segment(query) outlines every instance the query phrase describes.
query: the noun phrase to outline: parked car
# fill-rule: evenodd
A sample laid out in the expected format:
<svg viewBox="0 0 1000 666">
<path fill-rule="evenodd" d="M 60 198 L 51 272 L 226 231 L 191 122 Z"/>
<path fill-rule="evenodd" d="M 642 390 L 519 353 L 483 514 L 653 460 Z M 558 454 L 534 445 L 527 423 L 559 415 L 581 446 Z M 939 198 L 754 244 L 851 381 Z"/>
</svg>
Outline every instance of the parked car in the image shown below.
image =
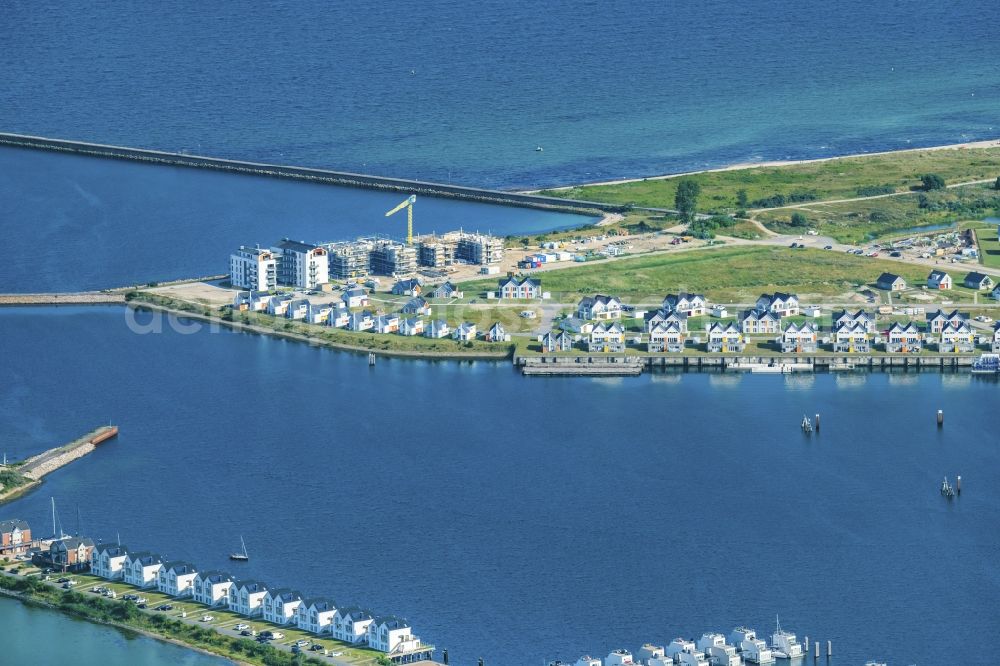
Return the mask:
<svg viewBox="0 0 1000 666">
<path fill-rule="evenodd" d="M 237 631 L 242 631 L 246 630 L 250 628 L 248 624 L 244 623 L 239 623 L 235 625 L 234 629 Z"/>
<path fill-rule="evenodd" d="M 215 620 L 214 616 L 207 614 L 206 614 L 201 617 L 201 622 L 211 622 Z"/>
<path fill-rule="evenodd" d="M 62 577 L 56 580 L 57 583 L 67 583 L 69 580 L 70 579 L 66 577 Z"/>
<path fill-rule="evenodd" d="M 313 643 L 310 648 L 311 651 L 321 651 L 325 649 L 324 646 L 318 643 Z"/>
<path fill-rule="evenodd" d="M 275 632 L 271 632 L 273 640 L 274 639 L 281 639 L 285 637 L 284 634 L 279 631 L 273 631 Z"/>
<path fill-rule="evenodd" d="M 833 246 L 831 245 L 827 245 L 823 248 L 826 250 L 832 250 L 833 248 Z"/>
<path fill-rule="evenodd" d="M 303 639 L 301 639 L 297 641 L 295 645 L 299 647 L 305 647 L 309 645 L 311 641 Z"/>
</svg>

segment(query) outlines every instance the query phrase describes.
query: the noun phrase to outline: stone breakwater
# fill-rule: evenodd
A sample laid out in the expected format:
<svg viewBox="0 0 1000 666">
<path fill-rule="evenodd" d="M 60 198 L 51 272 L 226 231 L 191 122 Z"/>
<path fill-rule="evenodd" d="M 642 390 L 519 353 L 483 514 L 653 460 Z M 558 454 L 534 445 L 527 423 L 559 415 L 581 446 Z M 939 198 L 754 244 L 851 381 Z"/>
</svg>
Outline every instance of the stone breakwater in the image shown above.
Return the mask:
<svg viewBox="0 0 1000 666">
<path fill-rule="evenodd" d="M 67 140 L 0 132 L 0 145 L 66 152 L 92 156 L 175 166 L 203 168 L 261 176 L 293 179 L 344 186 L 409 193 L 503 205 L 595 215 L 624 210 L 621 205 L 469 187 L 312 168 L 252 162 Z"/>
<path fill-rule="evenodd" d="M 94 451 L 99 444 L 117 435 L 118 431 L 117 426 L 102 426 L 69 444 L 53 449 L 32 457 L 25 461 L 20 470 L 24 476 L 33 480 L 39 480 L 46 475 Z"/>
</svg>

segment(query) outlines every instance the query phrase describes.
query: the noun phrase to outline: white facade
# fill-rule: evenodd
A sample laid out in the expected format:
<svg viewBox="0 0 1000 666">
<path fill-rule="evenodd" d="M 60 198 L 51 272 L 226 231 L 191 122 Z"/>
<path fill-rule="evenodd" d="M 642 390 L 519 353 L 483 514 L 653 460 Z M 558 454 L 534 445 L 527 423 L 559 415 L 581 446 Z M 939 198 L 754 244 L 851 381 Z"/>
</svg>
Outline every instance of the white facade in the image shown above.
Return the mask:
<svg viewBox="0 0 1000 666">
<path fill-rule="evenodd" d="M 374 617 L 369 612 L 354 608 L 338 609 L 334 617 L 333 627 L 331 633 L 335 639 L 354 644 L 362 642 L 367 638 L 368 628 L 374 621 Z"/>
<path fill-rule="evenodd" d="M 411 627 L 406 621 L 394 617 L 378 618 L 368 626 L 367 643 L 372 648 L 390 654 L 407 653 L 417 651 L 422 647 L 419 637 L 413 636 Z"/>
<path fill-rule="evenodd" d="M 176 561 L 165 563 L 159 571 L 157 579 L 157 591 L 171 596 L 180 597 L 191 596 L 193 592 L 194 581 L 197 575 L 194 565 L 186 562 Z"/>
<path fill-rule="evenodd" d="M 296 624 L 299 629 L 316 634 L 326 634 L 331 633 L 337 608 L 333 602 L 322 599 L 309 599 L 303 601 L 298 607 L 296 615 Z"/>
<path fill-rule="evenodd" d="M 302 603 L 302 596 L 298 593 L 289 589 L 279 589 L 268 591 L 264 598 L 263 607 L 263 617 L 265 621 L 280 625 L 284 625 L 295 622 L 298 608 Z"/>
<path fill-rule="evenodd" d="M 242 246 L 230 256 L 230 281 L 233 287 L 258 291 L 267 291 L 273 289 L 277 286 L 277 265 L 274 253 L 269 250 L 257 247 L 253 248 Z"/>
<path fill-rule="evenodd" d="M 124 576 L 124 571 L 127 558 L 127 551 L 125 547 L 114 544 L 103 544 L 95 547 L 91 554 L 91 569 L 92 573 L 108 580 L 121 580 Z"/>
<path fill-rule="evenodd" d="M 324 248 L 304 243 L 285 239 L 274 248 L 278 264 L 277 278 L 279 283 L 306 289 L 314 289 L 329 281 L 329 262 L 327 252 Z"/>
<path fill-rule="evenodd" d="M 215 606 L 228 604 L 229 593 L 235 583 L 231 576 L 222 572 L 211 571 L 196 574 L 193 586 L 193 597 L 195 601 L 207 606 Z"/>
<path fill-rule="evenodd" d="M 250 617 L 261 615 L 264 599 L 267 594 L 267 589 L 264 584 L 254 581 L 239 581 L 230 588 L 228 604 L 229 610 Z"/>
<path fill-rule="evenodd" d="M 152 553 L 144 552 L 127 555 L 123 573 L 123 579 L 125 583 L 142 588 L 150 588 L 156 586 L 159 573 L 163 566 L 162 558 Z"/>
</svg>

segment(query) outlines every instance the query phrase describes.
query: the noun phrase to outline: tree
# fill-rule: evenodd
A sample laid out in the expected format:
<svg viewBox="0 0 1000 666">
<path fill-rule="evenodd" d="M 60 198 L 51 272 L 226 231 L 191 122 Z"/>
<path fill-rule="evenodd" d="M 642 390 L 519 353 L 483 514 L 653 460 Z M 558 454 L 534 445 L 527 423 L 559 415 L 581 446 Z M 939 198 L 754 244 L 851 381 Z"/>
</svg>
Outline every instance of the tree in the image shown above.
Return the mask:
<svg viewBox="0 0 1000 666">
<path fill-rule="evenodd" d="M 748 197 L 747 193 L 745 189 L 739 189 L 736 194 L 737 203 L 740 209 L 745 209 L 748 205 Z M 1000 178 L 997 179 L 1000 181 Z"/>
<path fill-rule="evenodd" d="M 998 176 L 994 184 L 994 189 L 996 190 L 1000 190 L 1000 176 Z"/>
<path fill-rule="evenodd" d="M 686 179 L 679 182 L 675 196 L 675 207 L 679 211 L 682 221 L 687 222 L 691 222 L 695 216 L 697 205 L 697 200 L 700 193 L 700 185 L 695 181 Z"/>
<path fill-rule="evenodd" d="M 922 187 L 926 191 L 941 189 L 945 188 L 945 180 L 938 174 L 931 173 L 921 176 Z"/>
<path fill-rule="evenodd" d="M 791 217 L 791 226 L 796 227 L 804 227 L 808 226 L 808 220 L 804 214 L 800 212 L 794 212 Z"/>
</svg>

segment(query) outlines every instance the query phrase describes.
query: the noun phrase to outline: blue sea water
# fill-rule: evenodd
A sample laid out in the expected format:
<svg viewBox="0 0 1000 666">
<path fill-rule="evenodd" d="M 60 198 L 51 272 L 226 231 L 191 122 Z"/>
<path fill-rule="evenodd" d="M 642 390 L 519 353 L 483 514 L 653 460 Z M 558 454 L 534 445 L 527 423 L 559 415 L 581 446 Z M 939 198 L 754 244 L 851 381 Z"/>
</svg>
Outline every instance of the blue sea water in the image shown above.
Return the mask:
<svg viewBox="0 0 1000 666">
<path fill-rule="evenodd" d="M 499 187 L 536 186 L 681 171 L 758 159 L 804 158 L 998 137 L 1000 126 L 1000 41 L 994 33 L 995 1 L 931 2 L 927 0 L 816 0 L 579 2 L 555 0 L 544 5 L 488 0 L 471 5 L 453 0 L 332 3 L 316 1 L 271 3 L 74 3 L 14 0 L 4 4 L 0 67 L 0 129 L 25 133 Z"/>
<path fill-rule="evenodd" d="M 383 215 L 405 197 L 401 194 L 179 167 L 169 167 L 51 152 L 0 147 L 0 226 L 4 233 L 5 259 L 0 264 L 0 292 L 33 292 L 99 289 L 228 272 L 228 255 L 243 244 L 270 246 L 285 237 L 312 242 L 340 240 L 375 234 L 405 239 L 406 215 L 387 218 Z M 414 205 L 414 227 L 416 233 L 441 232 L 462 229 L 498 234 L 527 233 L 584 225 L 596 219 L 579 215 L 423 197 Z"/>
<path fill-rule="evenodd" d="M 454 363 L 381 359 L 370 369 L 364 356 L 231 331 L 181 334 L 165 323 L 161 334 L 136 335 L 126 325 L 123 308 L 0 309 L 0 447 L 18 458 L 68 440 L 109 419 L 121 426 L 120 437 L 50 476 L 40 488 L 2 508 L 45 531 L 54 495 L 65 529 L 75 532 L 78 507 L 84 532 L 218 568 L 408 617 L 421 637 L 449 650 L 453 663 L 521 666 L 638 646 L 746 623 L 769 635 L 776 615 L 797 634 L 834 642 L 834 664 L 858 666 L 873 657 L 894 664 L 986 664 L 983 649 L 1000 628 L 996 602 L 1000 596 L 1000 450 L 997 445 L 996 383 L 966 374 L 869 374 L 788 376 L 657 374 L 627 379 L 521 378 L 508 363 Z M 963 495 L 950 503 L 937 492 L 944 475 L 963 477 Z M 798 427 L 802 414 L 822 413 L 822 433 L 805 438 Z M 226 560 L 244 534 L 252 559 L 244 566 Z M 937 409 L 945 410 L 945 428 L 934 426 Z"/>
</svg>

